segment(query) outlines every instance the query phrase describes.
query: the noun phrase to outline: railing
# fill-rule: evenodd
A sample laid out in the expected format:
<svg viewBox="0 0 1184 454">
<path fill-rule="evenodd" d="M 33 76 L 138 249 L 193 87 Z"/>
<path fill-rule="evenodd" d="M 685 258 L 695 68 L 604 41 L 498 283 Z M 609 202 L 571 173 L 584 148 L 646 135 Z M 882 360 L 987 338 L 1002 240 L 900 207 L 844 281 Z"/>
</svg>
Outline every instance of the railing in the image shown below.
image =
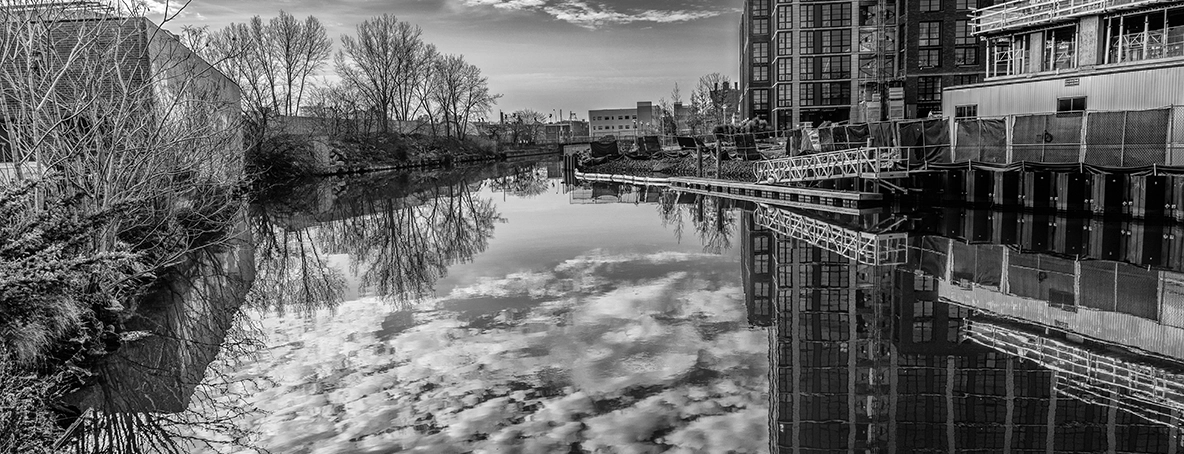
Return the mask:
<svg viewBox="0 0 1184 454">
<path fill-rule="evenodd" d="M 1062 22 L 1069 18 L 1106 12 L 1116 9 L 1126 9 L 1159 2 L 1159 0 L 1014 0 L 978 10 L 972 20 L 975 34 L 985 34 L 1010 29 L 1016 29 L 1044 23 Z"/>
<path fill-rule="evenodd" d="M 1074 397 L 1102 404 L 1113 404 L 1156 422 L 1174 419 L 1173 414 L 1184 410 L 1184 375 L 1172 373 L 1160 368 L 1095 353 L 1078 346 L 1044 338 L 994 324 L 968 321 L 966 331 L 969 339 L 988 347 L 1017 357 L 1034 361 L 1042 367 L 1059 373 L 1058 388 Z"/>
<path fill-rule="evenodd" d="M 899 148 L 881 147 L 883 148 L 861 148 L 761 161 L 756 164 L 755 171 L 758 182 L 773 184 L 855 177 L 876 178 L 892 178 L 902 176 L 907 170 L 908 159 Z"/>
<path fill-rule="evenodd" d="M 785 210 L 767 207 L 762 205 L 754 213 L 754 220 L 757 225 L 783 235 L 807 242 L 813 245 L 841 255 L 858 263 L 868 265 L 895 265 L 907 263 L 908 251 L 908 235 L 903 233 L 879 234 L 860 232 Z"/>
</svg>

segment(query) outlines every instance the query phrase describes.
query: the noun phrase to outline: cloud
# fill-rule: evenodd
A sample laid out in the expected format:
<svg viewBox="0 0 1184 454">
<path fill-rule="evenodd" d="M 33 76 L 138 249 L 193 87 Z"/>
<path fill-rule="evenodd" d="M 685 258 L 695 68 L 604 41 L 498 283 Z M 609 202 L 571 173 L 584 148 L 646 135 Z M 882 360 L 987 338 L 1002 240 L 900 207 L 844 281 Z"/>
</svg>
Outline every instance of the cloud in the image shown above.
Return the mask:
<svg viewBox="0 0 1184 454">
<path fill-rule="evenodd" d="M 531 11 L 544 13 L 558 20 L 593 29 L 608 25 L 638 23 L 677 23 L 709 18 L 730 13 L 730 10 L 705 10 L 682 9 L 671 10 L 651 9 L 636 9 L 618 10 L 604 4 L 594 5 L 584 1 L 574 0 L 463 0 L 463 4 L 470 7 L 489 6 L 500 9 L 515 11 Z"/>
<path fill-rule="evenodd" d="M 234 372 L 261 385 L 249 398 L 264 413 L 241 423 L 262 433 L 262 447 L 275 452 L 512 452 L 535 453 L 566 452 L 574 444 L 591 451 L 636 452 L 761 452 L 767 449 L 768 333 L 746 328 L 742 292 L 734 282 L 714 280 L 704 268 L 726 258 L 688 254 L 612 255 L 597 251 L 565 262 L 550 271 L 514 274 L 486 280 L 454 293 L 463 297 L 532 294 L 542 301 L 492 328 L 477 329 L 443 309 L 416 313 L 416 325 L 391 336 L 380 336 L 382 316 L 374 312 L 382 304 L 372 299 L 355 300 L 310 319 L 295 316 L 269 317 L 262 328 L 271 334 L 269 356 Z M 649 268 L 668 271 L 637 281 L 602 287 L 613 267 L 624 264 L 631 270 Z M 671 270 L 671 263 L 693 265 Z"/>
</svg>

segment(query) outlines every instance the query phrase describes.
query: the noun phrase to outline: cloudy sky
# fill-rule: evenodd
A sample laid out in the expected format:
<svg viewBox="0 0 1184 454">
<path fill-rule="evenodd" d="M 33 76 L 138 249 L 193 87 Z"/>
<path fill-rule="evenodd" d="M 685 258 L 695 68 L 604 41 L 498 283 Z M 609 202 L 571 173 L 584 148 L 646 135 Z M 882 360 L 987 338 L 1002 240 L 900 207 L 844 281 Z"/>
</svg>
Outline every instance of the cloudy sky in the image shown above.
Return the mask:
<svg viewBox="0 0 1184 454">
<path fill-rule="evenodd" d="M 484 71 L 494 92 L 505 94 L 497 109 L 509 112 L 527 107 L 546 113 L 563 109 L 565 118 L 573 109 L 584 120 L 589 109 L 633 106 L 637 102 L 668 97 L 675 83 L 681 85 L 685 101 L 699 76 L 718 71 L 734 79 L 738 63 L 737 48 L 740 1 L 674 0 L 277 0 L 194 0 L 170 28 L 178 31 L 183 24 L 217 28 L 258 15 L 270 19 L 281 9 L 300 17 L 315 15 L 325 23 L 335 41 L 365 19 L 388 12 L 422 27 L 425 39 L 447 53 L 462 54 Z"/>
</svg>

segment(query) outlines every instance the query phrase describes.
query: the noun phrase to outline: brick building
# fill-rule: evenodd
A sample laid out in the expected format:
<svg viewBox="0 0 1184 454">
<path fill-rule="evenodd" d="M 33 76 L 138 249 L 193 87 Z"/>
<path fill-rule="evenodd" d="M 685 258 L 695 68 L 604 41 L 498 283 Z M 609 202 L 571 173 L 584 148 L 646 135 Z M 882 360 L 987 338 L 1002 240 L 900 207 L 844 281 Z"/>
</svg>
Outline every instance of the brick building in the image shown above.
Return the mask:
<svg viewBox="0 0 1184 454">
<path fill-rule="evenodd" d="M 828 1 L 746 0 L 740 27 L 740 80 L 742 96 L 741 117 L 766 118 L 777 129 L 788 129 L 800 123 L 855 121 L 876 121 L 889 118 L 916 118 L 940 110 L 941 88 L 976 81 L 984 71 L 984 46 L 969 34 L 969 16 L 974 0 L 927 0 L 916 2 L 850 0 Z"/>
<path fill-rule="evenodd" d="M 238 177 L 242 171 L 241 92 L 234 82 L 182 44 L 176 36 L 143 17 L 127 17 L 113 11 L 79 3 L 0 9 L 0 19 L 8 25 L 7 31 L 21 36 L 0 36 L 0 41 L 27 42 L 28 47 L 18 47 L 4 68 L 5 80 L 10 81 L 7 111 L 12 117 L 0 120 L 0 179 L 12 175 L 12 169 L 38 167 L 31 153 L 37 132 L 30 128 L 13 128 L 15 122 L 28 120 L 29 115 L 44 116 L 44 122 L 66 117 L 85 134 L 94 134 L 100 125 L 127 133 L 110 133 L 133 138 L 148 125 L 159 133 L 172 132 L 206 144 L 195 148 L 214 154 L 204 155 L 197 150 L 179 155 L 198 172 L 210 177 Z M 40 103 L 34 98 L 52 92 L 48 103 Z M 68 136 L 58 136 L 64 143 L 70 140 Z"/>
</svg>

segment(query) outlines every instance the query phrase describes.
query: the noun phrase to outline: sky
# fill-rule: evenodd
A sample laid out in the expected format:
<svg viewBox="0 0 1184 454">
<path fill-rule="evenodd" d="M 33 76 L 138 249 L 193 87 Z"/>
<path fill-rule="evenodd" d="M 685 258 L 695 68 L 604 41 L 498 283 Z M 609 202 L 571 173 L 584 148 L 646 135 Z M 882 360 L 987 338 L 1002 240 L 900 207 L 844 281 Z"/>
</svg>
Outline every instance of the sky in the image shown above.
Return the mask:
<svg viewBox="0 0 1184 454">
<path fill-rule="evenodd" d="M 670 98 L 676 82 L 686 103 L 699 77 L 717 71 L 735 81 L 738 70 L 738 22 L 743 1 L 671 0 L 254 0 L 191 0 L 185 10 L 165 27 L 177 32 L 185 25 L 204 26 L 217 29 L 258 15 L 267 20 L 283 10 L 301 18 L 312 14 L 322 21 L 336 44 L 343 34 L 353 34 L 356 25 L 371 17 L 389 13 L 421 27 L 425 41 L 435 44 L 443 53 L 460 54 L 483 70 L 492 91 L 503 95 L 495 109 L 506 113 L 527 108 L 558 116 L 561 108 L 566 119 L 573 110 L 580 119 L 587 119 L 588 109 L 634 107 L 638 101 L 658 102 L 660 98 Z"/>
</svg>

